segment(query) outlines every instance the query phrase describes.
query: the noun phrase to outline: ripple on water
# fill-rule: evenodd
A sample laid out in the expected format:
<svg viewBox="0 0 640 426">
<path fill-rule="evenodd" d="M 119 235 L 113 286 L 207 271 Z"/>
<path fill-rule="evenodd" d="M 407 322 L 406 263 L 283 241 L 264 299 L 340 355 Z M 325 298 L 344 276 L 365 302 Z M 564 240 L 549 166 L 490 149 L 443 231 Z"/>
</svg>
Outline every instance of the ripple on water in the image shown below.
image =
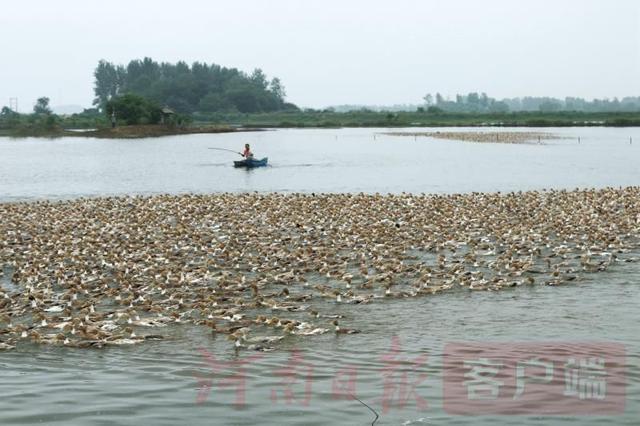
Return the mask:
<svg viewBox="0 0 640 426">
<path fill-rule="evenodd" d="M 619 284 L 628 280 L 628 272 L 610 276 L 611 281 L 605 285 L 596 282 L 537 291 L 519 287 L 508 295 L 497 293 L 453 294 L 418 300 L 391 300 L 382 305 L 367 305 L 349 322 L 364 333 L 350 336 L 327 334 L 304 340 L 291 339 L 277 352 L 261 354 L 262 358 L 247 366 L 245 404 L 241 410 L 233 408 L 236 395 L 233 388 L 220 388 L 197 348 L 204 348 L 222 361 L 241 360 L 254 353 L 234 353 L 229 341 L 202 336 L 201 330 L 180 330 L 173 339 L 140 346 L 81 351 L 53 347 L 43 351 L 39 348 L 28 347 L 2 354 L 3 379 L 0 385 L 3 396 L 2 424 L 141 424 L 210 424 L 213 418 L 217 424 L 251 425 L 258 420 L 266 424 L 368 424 L 374 416 L 354 399 L 335 399 L 332 390 L 337 371 L 355 367 L 357 396 L 381 413 L 383 355 L 391 352 L 393 334 L 399 337 L 401 358 L 410 360 L 426 353 L 430 355 L 425 370 L 428 379 L 418 389 L 430 405 L 423 413 L 409 403 L 404 410 L 395 409 L 383 415 L 378 424 L 418 424 L 421 418 L 431 424 L 542 424 L 634 424 L 633 407 L 638 407 L 639 398 L 638 337 L 630 314 L 609 309 L 601 318 L 602 328 L 594 331 L 587 321 L 569 322 L 561 320 L 566 313 L 583 318 L 612 306 L 622 291 L 633 305 L 640 300 L 639 287 Z M 626 360 L 627 414 L 613 417 L 449 416 L 442 409 L 441 379 L 442 350 L 445 343 L 453 341 L 533 341 L 555 338 L 557 355 L 572 353 L 572 345 L 565 339 L 613 339 L 625 342 L 629 355 Z M 304 393 L 296 388 L 296 404 L 285 404 L 281 375 L 273 373 L 291 366 L 292 349 L 299 349 L 305 361 L 313 366 L 310 400 L 303 405 Z M 204 404 L 196 404 L 200 378 L 214 378 L 213 388 Z M 563 309 L 548 309 L 559 297 L 571 300 Z M 454 325 L 461 317 L 474 326 Z M 575 291 L 581 291 L 583 298 L 575 298 Z M 274 402 L 270 396 L 275 389 L 277 398 Z"/>
<path fill-rule="evenodd" d="M 153 424 L 160 425 L 191 424 L 369 424 L 373 415 L 355 400 L 334 399 L 332 388 L 338 371 L 355 367 L 357 395 L 383 415 L 378 424 L 438 424 L 481 425 L 506 424 L 635 425 L 640 407 L 640 336 L 637 332 L 640 271 L 635 263 L 562 287 L 537 287 L 478 293 L 455 292 L 417 300 L 392 300 L 360 307 L 349 319 L 349 326 L 363 330 L 363 334 L 348 336 L 323 335 L 303 340 L 286 340 L 277 352 L 269 353 L 247 366 L 245 404 L 241 410 L 233 408 L 236 395 L 232 388 L 222 388 L 197 349 L 203 348 L 224 361 L 242 360 L 251 353 L 235 354 L 229 341 L 204 335 L 201 329 L 169 329 L 167 340 L 138 346 L 79 351 L 56 347 L 44 349 L 25 345 L 12 352 L 0 353 L 0 424 Z M 608 138 L 578 150 L 565 144 L 543 147 L 511 147 L 509 153 L 492 149 L 489 155 L 475 147 L 431 144 L 423 146 L 410 143 L 415 159 L 407 163 L 404 151 L 410 145 L 378 138 L 377 145 L 354 143 L 347 147 L 355 160 L 345 161 L 341 151 L 329 152 L 327 162 L 308 163 L 308 157 L 326 153 L 328 140 L 321 138 L 303 150 L 290 151 L 301 140 L 301 133 L 293 133 L 292 140 L 265 140 L 264 146 L 291 160 L 258 173 L 232 173 L 226 162 L 207 164 L 199 157 L 186 157 L 184 146 L 156 145 L 160 155 L 144 173 L 135 172 L 148 147 L 134 152 L 131 144 L 123 144 L 118 156 L 124 162 L 112 161 L 109 141 L 97 141 L 87 149 L 88 157 L 103 158 L 93 173 L 71 158 L 52 155 L 58 145 L 34 141 L 31 147 L 14 144 L 15 158 L 4 159 L 0 177 L 0 193 L 5 201 L 127 193 L 144 193 L 272 190 L 295 191 L 463 192 L 475 190 L 506 190 L 548 186 L 563 187 L 637 184 L 638 149 L 623 151 L 621 145 L 611 152 Z M 602 340 L 625 344 L 626 412 L 619 416 L 452 416 L 443 411 L 442 395 L 442 350 L 447 342 L 533 342 L 556 341 L 556 355 L 572 353 L 571 341 Z M 410 400 L 406 408 L 382 413 L 384 355 L 390 353 L 393 335 L 400 341 L 399 357 L 410 360 L 428 353 L 427 378 L 417 389 L 430 405 L 421 413 Z M 295 387 L 297 402 L 288 405 L 283 399 L 282 377 L 274 373 L 291 366 L 291 351 L 297 348 L 313 367 L 311 394 L 308 405 L 301 404 L 300 383 Z M 201 378 L 212 377 L 214 386 L 205 403 L 196 404 Z M 33 158 L 43 169 L 34 183 L 28 180 L 32 171 L 23 162 Z M 0 281 L 3 290 L 12 290 L 6 272 Z M 573 161 L 575 174 L 563 172 L 568 160 Z M 473 173 L 452 175 L 448 170 L 468 169 Z M 444 148 L 457 150 L 458 156 L 450 156 Z M 335 312 L 350 313 L 336 305 Z M 548 159 L 549 149 L 554 149 L 554 158 Z M 273 389 L 278 393 L 275 402 L 271 397 Z M 140 141 L 144 146 L 158 141 Z M 172 163 L 163 158 L 176 156 Z M 369 164 L 378 164 L 373 173 Z"/>
</svg>

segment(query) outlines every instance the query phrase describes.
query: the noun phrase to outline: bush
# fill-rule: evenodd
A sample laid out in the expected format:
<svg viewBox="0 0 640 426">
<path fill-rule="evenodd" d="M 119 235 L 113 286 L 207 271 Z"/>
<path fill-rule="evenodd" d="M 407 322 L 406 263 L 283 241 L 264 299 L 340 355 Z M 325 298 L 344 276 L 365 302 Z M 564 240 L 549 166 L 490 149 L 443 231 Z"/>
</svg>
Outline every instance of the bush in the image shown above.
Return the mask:
<svg viewBox="0 0 640 426">
<path fill-rule="evenodd" d="M 158 124 L 161 120 L 162 116 L 161 107 L 156 103 L 143 97 L 133 94 L 127 94 L 110 100 L 107 104 L 105 110 L 108 119 L 110 118 L 115 110 L 116 120 L 123 120 L 127 125 L 148 124 Z"/>
</svg>

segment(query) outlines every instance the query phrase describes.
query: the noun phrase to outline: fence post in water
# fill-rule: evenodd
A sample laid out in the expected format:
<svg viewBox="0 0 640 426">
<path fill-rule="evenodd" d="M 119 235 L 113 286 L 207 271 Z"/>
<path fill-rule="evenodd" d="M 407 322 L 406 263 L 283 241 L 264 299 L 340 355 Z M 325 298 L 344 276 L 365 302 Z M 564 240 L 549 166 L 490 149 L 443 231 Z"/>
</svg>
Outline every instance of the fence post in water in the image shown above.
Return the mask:
<svg viewBox="0 0 640 426">
<path fill-rule="evenodd" d="M 542 143 L 541 142 L 541 139 L 539 135 L 538 137 L 538 144 Z"/>
<path fill-rule="evenodd" d="M 578 142 L 580 145 L 581 141 L 580 137 L 578 137 L 578 138 Z"/>
<path fill-rule="evenodd" d="M 632 144 L 632 137 L 629 138 L 629 143 Z"/>
</svg>

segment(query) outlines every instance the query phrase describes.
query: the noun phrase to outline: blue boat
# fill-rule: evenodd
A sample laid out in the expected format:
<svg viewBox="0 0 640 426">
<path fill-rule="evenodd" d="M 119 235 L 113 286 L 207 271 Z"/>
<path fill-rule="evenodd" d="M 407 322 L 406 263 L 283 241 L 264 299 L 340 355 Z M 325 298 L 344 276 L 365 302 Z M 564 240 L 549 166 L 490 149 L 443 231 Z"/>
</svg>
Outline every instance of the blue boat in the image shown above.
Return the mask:
<svg viewBox="0 0 640 426">
<path fill-rule="evenodd" d="M 266 157 L 259 160 L 251 158 L 243 160 L 235 161 L 234 162 L 234 167 L 238 168 L 241 167 L 251 168 L 258 167 L 266 166 L 268 161 L 268 157 Z"/>
</svg>

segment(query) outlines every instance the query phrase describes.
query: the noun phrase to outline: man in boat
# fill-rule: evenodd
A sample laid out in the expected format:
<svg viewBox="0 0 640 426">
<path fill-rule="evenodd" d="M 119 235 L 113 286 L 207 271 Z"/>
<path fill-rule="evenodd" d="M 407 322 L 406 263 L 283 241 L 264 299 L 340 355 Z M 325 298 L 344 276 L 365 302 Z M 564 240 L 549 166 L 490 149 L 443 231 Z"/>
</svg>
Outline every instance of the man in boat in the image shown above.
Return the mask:
<svg viewBox="0 0 640 426">
<path fill-rule="evenodd" d="M 253 154 L 250 149 L 250 145 L 249 144 L 245 144 L 245 148 L 242 154 L 241 152 L 241 155 L 246 159 L 253 159 Z"/>
</svg>

